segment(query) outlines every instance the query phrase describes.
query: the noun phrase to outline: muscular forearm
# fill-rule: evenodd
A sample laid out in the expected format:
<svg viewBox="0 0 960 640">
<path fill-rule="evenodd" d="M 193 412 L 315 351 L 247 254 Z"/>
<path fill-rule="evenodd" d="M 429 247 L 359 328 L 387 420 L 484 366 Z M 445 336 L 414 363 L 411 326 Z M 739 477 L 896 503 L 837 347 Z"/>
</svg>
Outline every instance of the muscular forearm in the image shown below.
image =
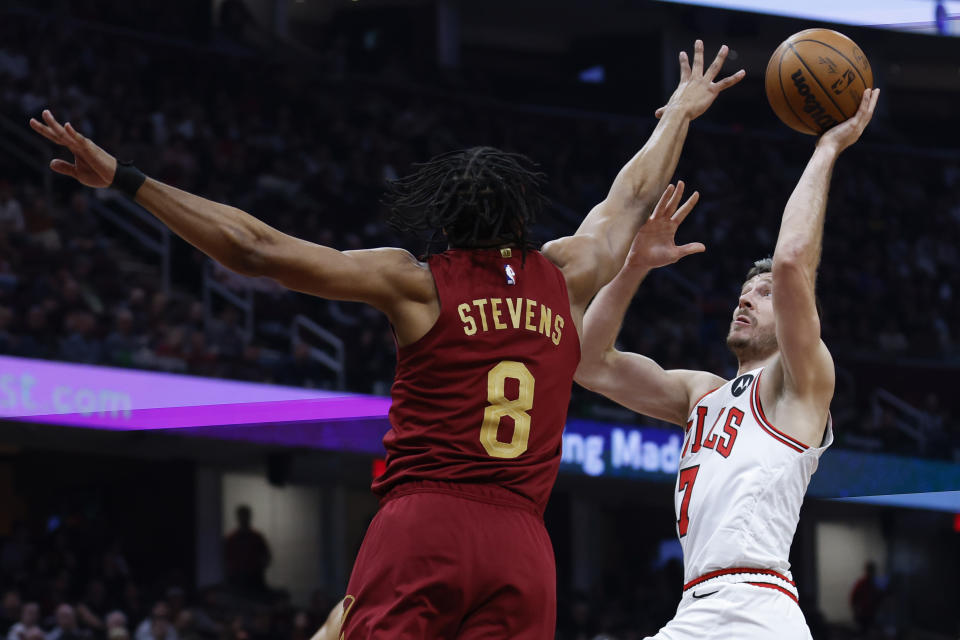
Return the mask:
<svg viewBox="0 0 960 640">
<path fill-rule="evenodd" d="M 275 230 L 242 210 L 202 198 L 152 179 L 148 179 L 137 192 L 136 202 L 148 210 L 179 236 L 215 260 L 234 271 L 254 275 L 253 249 Z"/>
<path fill-rule="evenodd" d="M 630 203 L 653 205 L 661 195 L 675 170 L 688 132 L 691 119 L 683 105 L 668 105 L 646 144 L 621 170 L 614 182 L 611 193 L 618 193 Z"/>
<path fill-rule="evenodd" d="M 601 230 L 608 241 L 616 264 L 622 264 L 635 233 L 646 220 L 675 171 L 687 134 L 691 119 L 683 105 L 668 105 L 654 131 L 644 146 L 619 172 L 606 199 L 600 219 L 595 221 L 588 217 L 581 226 L 581 231 L 595 225 L 594 229 Z"/>
<path fill-rule="evenodd" d="M 626 266 L 601 290 L 588 308 L 584 320 L 581 344 L 581 366 L 584 370 L 601 363 L 606 353 L 613 349 L 628 307 L 640 284 L 649 272 L 648 269 Z"/>
<path fill-rule="evenodd" d="M 785 208 L 774 254 L 774 265 L 792 265 L 802 268 L 812 276 L 816 271 L 820 258 L 825 215 L 832 171 L 837 157 L 837 152 L 829 148 L 817 147 L 805 169 Z"/>
</svg>

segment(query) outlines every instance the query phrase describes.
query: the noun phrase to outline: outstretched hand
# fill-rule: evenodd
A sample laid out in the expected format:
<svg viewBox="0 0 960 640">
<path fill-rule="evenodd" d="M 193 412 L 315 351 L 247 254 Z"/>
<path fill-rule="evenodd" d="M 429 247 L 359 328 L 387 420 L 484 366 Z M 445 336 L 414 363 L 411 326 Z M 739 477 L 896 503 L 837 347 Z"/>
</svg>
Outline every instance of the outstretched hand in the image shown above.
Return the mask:
<svg viewBox="0 0 960 640">
<path fill-rule="evenodd" d="M 69 122 L 62 126 L 48 109 L 42 112 L 43 123 L 31 117 L 29 126 L 53 143 L 66 147 L 74 156 L 74 163 L 59 159 L 52 160 L 49 167 L 55 172 L 72 177 L 82 184 L 96 188 L 108 187 L 112 184 L 117 166 L 116 158 L 111 155 L 75 130 Z"/>
<path fill-rule="evenodd" d="M 704 72 L 704 43 L 698 39 L 695 43 L 693 65 L 691 66 L 686 51 L 681 51 L 679 55 L 681 75 L 679 84 L 666 105 L 655 112 L 655 117 L 660 118 L 668 108 L 676 107 L 684 110 L 691 119 L 695 119 L 706 111 L 720 92 L 740 82 L 745 76 L 745 70 L 742 69 L 718 82 L 714 82 L 722 67 L 729 51 L 727 46 L 723 44 L 711 65 Z"/>
<path fill-rule="evenodd" d="M 689 255 L 705 251 L 705 246 L 698 242 L 677 246 L 675 242 L 675 234 L 680 225 L 699 200 L 699 193 L 695 192 L 679 207 L 684 191 L 684 181 L 678 181 L 677 186 L 668 185 L 650 217 L 640 229 L 633 242 L 625 264 L 627 268 L 651 269 L 671 264 Z"/>
<path fill-rule="evenodd" d="M 873 116 L 879 95 L 880 89 L 866 89 L 863 95 L 857 112 L 850 118 L 826 131 L 819 139 L 817 146 L 829 148 L 838 153 L 855 143 L 860 137 Z"/>
</svg>

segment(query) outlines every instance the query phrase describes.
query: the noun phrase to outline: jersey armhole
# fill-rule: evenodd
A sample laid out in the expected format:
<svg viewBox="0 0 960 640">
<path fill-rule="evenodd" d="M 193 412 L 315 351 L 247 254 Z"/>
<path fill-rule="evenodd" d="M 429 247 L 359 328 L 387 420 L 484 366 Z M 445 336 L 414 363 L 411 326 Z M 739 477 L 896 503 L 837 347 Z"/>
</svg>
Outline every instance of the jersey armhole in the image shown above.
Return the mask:
<svg viewBox="0 0 960 640">
<path fill-rule="evenodd" d="M 441 293 L 441 288 L 438 282 L 437 275 L 432 266 L 430 260 L 432 256 L 428 256 L 426 262 L 437 296 L 438 310 L 437 318 L 431 327 L 419 339 L 400 348 L 397 338 L 396 328 L 393 323 L 389 323 L 394 340 L 398 359 L 409 350 L 413 350 L 421 348 L 423 344 L 427 343 L 439 330 L 445 307 L 443 297 Z"/>
<path fill-rule="evenodd" d="M 710 390 L 703 394 L 692 403 L 689 408 L 688 413 L 692 412 L 694 408 L 696 408 L 703 399 L 709 395 L 720 389 L 724 385 L 720 385 Z"/>
<path fill-rule="evenodd" d="M 810 448 L 809 446 L 797 439 L 779 430 L 768 421 L 763 411 L 759 389 L 763 371 L 762 370 L 757 374 L 757 378 L 753 384 L 753 388 L 750 393 L 750 407 L 756 421 L 766 433 L 783 444 L 796 451 L 802 453 Z"/>
<path fill-rule="evenodd" d="M 574 331 L 577 335 L 576 345 L 577 351 L 576 357 L 578 362 L 581 359 L 582 353 L 581 349 L 582 345 L 580 333 L 574 317 L 568 288 L 564 273 L 561 268 L 554 263 L 540 251 L 536 251 L 539 257 L 546 264 L 548 269 L 552 269 L 560 284 L 566 303 L 566 308 Z"/>
</svg>

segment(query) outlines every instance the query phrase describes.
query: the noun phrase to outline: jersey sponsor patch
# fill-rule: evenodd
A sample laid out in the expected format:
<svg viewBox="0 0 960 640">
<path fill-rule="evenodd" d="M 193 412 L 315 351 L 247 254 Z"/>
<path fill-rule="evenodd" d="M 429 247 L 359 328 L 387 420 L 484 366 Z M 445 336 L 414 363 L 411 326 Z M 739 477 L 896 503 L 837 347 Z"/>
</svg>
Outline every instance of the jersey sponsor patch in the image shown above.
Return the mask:
<svg viewBox="0 0 960 640">
<path fill-rule="evenodd" d="M 745 374 L 734 380 L 732 387 L 732 393 L 735 397 L 739 397 L 745 391 L 749 388 L 754 379 L 753 374 Z"/>
</svg>

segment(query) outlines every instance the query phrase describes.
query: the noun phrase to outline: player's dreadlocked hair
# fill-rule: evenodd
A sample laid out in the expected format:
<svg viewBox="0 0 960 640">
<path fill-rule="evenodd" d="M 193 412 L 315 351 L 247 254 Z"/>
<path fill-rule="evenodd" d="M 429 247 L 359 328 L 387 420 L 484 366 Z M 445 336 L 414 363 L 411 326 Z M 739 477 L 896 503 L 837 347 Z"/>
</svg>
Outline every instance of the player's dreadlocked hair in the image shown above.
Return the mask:
<svg viewBox="0 0 960 640">
<path fill-rule="evenodd" d="M 439 155 L 425 163 L 415 165 L 415 171 L 409 175 L 389 183 L 386 201 L 391 210 L 388 222 L 397 231 L 430 232 L 429 244 L 440 242 L 445 237 L 450 246 L 461 248 L 482 248 L 514 243 L 525 251 L 528 245 L 528 231 L 547 200 L 539 190 L 544 181 L 544 174 L 535 170 L 536 165 L 525 156 L 506 152 L 490 147 L 474 147 Z"/>
</svg>

